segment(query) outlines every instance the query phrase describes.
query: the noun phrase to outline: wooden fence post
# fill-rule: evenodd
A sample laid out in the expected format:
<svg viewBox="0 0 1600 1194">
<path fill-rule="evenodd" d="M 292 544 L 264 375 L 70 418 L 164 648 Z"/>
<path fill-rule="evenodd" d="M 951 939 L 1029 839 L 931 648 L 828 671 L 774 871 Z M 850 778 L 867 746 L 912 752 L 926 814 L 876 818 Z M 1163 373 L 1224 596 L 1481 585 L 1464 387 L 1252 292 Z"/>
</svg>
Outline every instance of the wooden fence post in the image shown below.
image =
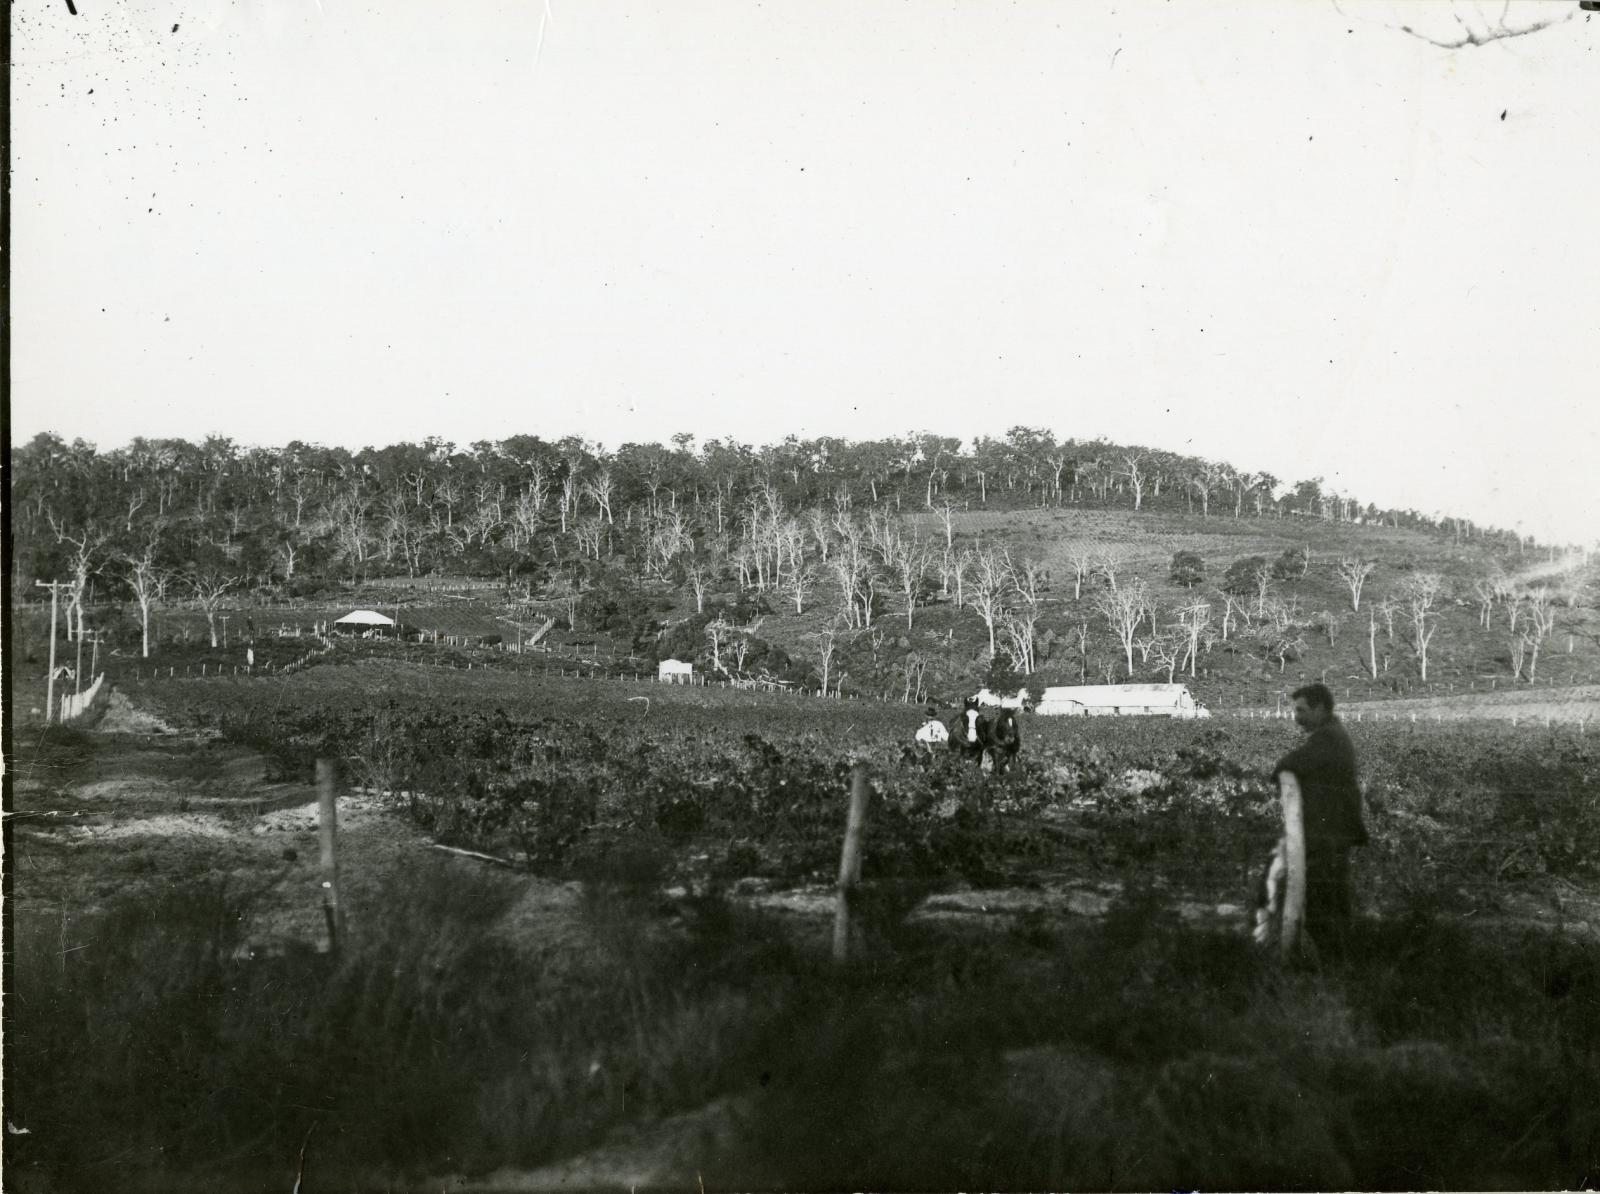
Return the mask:
<svg viewBox="0 0 1600 1194">
<path fill-rule="evenodd" d="M 1302 932 L 1306 891 L 1306 863 L 1302 793 L 1297 777 L 1291 772 L 1281 772 L 1280 777 L 1280 794 L 1284 825 L 1284 856 L 1286 876 L 1281 932 L 1282 951 L 1287 956 L 1294 952 Z"/>
<path fill-rule="evenodd" d="M 334 759 L 318 758 L 316 762 L 316 780 L 318 789 L 320 858 L 324 913 L 328 932 L 330 953 L 337 951 L 344 936 L 343 911 L 338 900 L 337 851 L 336 837 L 337 833 Z"/>
<path fill-rule="evenodd" d="M 857 761 L 852 768 L 850 802 L 839 872 L 833 942 L 833 960 L 841 964 L 848 960 L 851 923 L 850 903 L 860 878 L 862 841 L 870 789 L 867 779 L 867 769 L 864 761 Z"/>
</svg>

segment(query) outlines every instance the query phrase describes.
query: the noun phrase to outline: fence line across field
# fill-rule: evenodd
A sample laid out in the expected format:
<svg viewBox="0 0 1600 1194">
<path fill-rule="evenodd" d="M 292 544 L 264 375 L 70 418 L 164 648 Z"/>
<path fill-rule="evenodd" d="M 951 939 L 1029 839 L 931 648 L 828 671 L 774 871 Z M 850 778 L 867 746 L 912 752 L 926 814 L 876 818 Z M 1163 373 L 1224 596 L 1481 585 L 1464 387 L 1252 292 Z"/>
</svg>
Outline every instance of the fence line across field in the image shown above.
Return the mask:
<svg viewBox="0 0 1600 1194">
<path fill-rule="evenodd" d="M 589 669 L 573 668 L 514 669 L 508 674 L 552 678 L 760 692 L 828 700 L 863 701 L 887 704 L 924 705 L 926 697 L 850 694 L 760 681 L 696 676 L 689 678 L 666 678 L 646 673 L 607 673 L 596 664 Z M 1589 716 L 1573 719 L 1544 714 L 1502 716 L 1468 710 L 1457 712 L 1356 709 L 1340 712 L 1346 722 L 1367 723 L 1441 724 L 1445 722 L 1509 722 L 1514 729 L 1525 722 L 1531 726 L 1575 725 L 1586 735 Z M 198 674 L 188 664 L 180 676 L 173 665 L 167 668 L 165 678 L 270 678 L 298 671 L 323 652 L 314 652 L 281 666 L 231 667 L 201 664 Z M 1207 720 L 1288 721 L 1294 717 L 1291 708 L 1259 708 L 1220 709 L 1209 719 L 1188 718 L 1179 720 Z M 438 660 L 431 665 L 441 669 L 477 671 L 477 661 Z M 1170 719 L 1155 715 L 1095 715 L 1096 720 Z M 152 668 L 149 678 L 136 666 L 133 679 L 137 683 L 163 678 L 161 667 Z"/>
</svg>

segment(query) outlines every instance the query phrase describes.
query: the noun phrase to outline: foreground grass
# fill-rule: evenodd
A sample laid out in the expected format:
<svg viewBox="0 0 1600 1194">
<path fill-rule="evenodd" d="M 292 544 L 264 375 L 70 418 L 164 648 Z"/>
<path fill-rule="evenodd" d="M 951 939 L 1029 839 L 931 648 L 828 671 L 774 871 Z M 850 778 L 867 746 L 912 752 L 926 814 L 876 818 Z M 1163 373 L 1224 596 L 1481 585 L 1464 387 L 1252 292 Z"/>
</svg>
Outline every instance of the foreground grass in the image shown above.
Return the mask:
<svg viewBox="0 0 1600 1194">
<path fill-rule="evenodd" d="M 226 890 L 204 887 L 110 908 L 64 952 L 57 924 L 18 919 L 6 1116 L 31 1133 L 7 1139 L 7 1190 L 289 1189 L 303 1147 L 315 1189 L 410 1189 L 425 1175 L 536 1165 L 592 1146 L 611 1128 L 737 1094 L 746 1112 L 728 1156 L 704 1158 L 707 1184 L 753 1188 L 1481 1188 L 1581 1187 L 1600 1171 L 1600 951 L 1555 937 L 1472 936 L 1418 911 L 1362 930 L 1345 959 L 1319 969 L 1285 970 L 1237 937 L 1188 930 L 1135 893 L 1099 925 L 1065 932 L 1040 919 L 976 936 L 903 924 L 892 902 L 870 903 L 865 959 L 841 973 L 769 922 L 710 894 L 669 908 L 656 895 L 662 858 L 642 842 L 587 877 L 583 949 L 534 955 L 492 928 L 517 893 L 517 880 L 445 866 L 407 875 L 391 889 L 388 914 L 344 954 L 237 960 L 251 910 Z"/>
</svg>

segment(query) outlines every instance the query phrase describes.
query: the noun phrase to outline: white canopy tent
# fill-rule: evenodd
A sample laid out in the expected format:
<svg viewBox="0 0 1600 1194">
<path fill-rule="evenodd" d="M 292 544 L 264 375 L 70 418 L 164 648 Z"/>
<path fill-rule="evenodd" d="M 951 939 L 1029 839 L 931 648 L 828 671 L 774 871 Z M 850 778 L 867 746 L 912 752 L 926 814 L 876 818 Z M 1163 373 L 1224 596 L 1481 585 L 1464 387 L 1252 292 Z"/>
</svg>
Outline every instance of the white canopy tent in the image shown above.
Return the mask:
<svg viewBox="0 0 1600 1194">
<path fill-rule="evenodd" d="M 396 623 L 393 619 L 375 611 L 367 610 L 355 610 L 336 620 L 334 624 L 339 626 L 354 627 L 394 627 Z"/>
</svg>

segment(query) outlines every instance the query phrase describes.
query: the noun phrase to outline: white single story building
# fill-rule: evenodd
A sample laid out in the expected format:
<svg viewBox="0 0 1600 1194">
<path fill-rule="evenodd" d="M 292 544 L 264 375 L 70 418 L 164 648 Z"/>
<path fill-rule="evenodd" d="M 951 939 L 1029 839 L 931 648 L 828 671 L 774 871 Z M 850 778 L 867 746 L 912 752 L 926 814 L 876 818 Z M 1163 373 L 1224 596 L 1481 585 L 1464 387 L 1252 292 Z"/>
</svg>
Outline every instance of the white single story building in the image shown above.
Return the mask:
<svg viewBox="0 0 1600 1194">
<path fill-rule="evenodd" d="M 1024 687 L 1011 697 L 994 693 L 986 687 L 979 689 L 974 698 L 980 707 L 1010 708 L 1016 710 L 1029 709 L 1031 697 L 1028 689 Z"/>
<path fill-rule="evenodd" d="M 660 661 L 658 668 L 658 682 L 665 683 L 692 683 L 694 675 L 693 663 L 670 659 Z"/>
<path fill-rule="evenodd" d="M 1183 684 L 1140 683 L 1135 684 L 1049 687 L 1044 690 L 1035 712 L 1041 715 L 1070 716 L 1158 716 L 1186 719 L 1211 717 L 1209 711 L 1197 704 Z"/>
</svg>

